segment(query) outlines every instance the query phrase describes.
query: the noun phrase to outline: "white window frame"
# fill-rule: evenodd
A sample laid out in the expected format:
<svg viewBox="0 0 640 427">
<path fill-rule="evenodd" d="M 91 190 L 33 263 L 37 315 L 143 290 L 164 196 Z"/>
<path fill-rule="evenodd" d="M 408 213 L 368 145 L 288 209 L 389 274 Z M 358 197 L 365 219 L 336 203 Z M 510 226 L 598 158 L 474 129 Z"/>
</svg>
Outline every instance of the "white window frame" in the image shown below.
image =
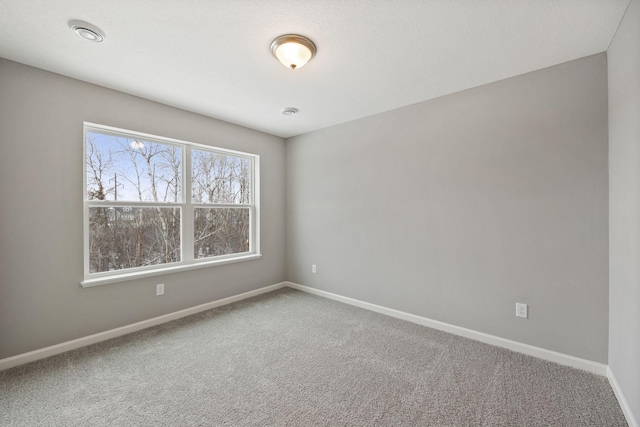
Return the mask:
<svg viewBox="0 0 640 427">
<path fill-rule="evenodd" d="M 259 155 L 206 145 L 88 122 L 83 122 L 83 197 L 84 279 L 81 283 L 82 288 L 188 270 L 257 259 L 261 258 L 260 247 L 260 159 Z M 177 203 L 167 202 L 103 201 L 92 201 L 88 199 L 86 165 L 87 131 L 135 139 L 140 139 L 161 144 L 179 146 L 182 150 L 182 201 Z M 89 208 L 94 206 L 131 207 L 179 207 L 181 223 L 181 261 L 173 263 L 138 267 L 108 272 L 90 273 L 89 252 Z M 251 187 L 252 203 L 248 204 L 197 203 L 192 202 L 191 185 L 191 149 L 246 158 L 251 161 Z M 194 258 L 194 209 L 199 207 L 212 208 L 249 208 L 250 221 L 249 238 L 249 252 L 239 253 L 198 259 Z"/>
</svg>

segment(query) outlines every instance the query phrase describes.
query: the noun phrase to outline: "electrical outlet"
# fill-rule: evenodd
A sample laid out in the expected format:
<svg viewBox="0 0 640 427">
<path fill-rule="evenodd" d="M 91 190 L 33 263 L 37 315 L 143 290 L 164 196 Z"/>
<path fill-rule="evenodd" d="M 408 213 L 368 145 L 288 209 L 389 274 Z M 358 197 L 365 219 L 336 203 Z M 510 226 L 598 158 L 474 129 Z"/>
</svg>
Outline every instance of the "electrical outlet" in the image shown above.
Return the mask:
<svg viewBox="0 0 640 427">
<path fill-rule="evenodd" d="M 316 265 L 314 264 L 312 264 L 311 272 L 314 273 L 318 272 L 317 271 Z"/>
<path fill-rule="evenodd" d="M 528 318 L 528 304 L 516 303 L 516 317 Z"/>
<path fill-rule="evenodd" d="M 156 287 L 156 296 L 159 296 L 164 295 L 164 284 L 157 284 Z"/>
</svg>

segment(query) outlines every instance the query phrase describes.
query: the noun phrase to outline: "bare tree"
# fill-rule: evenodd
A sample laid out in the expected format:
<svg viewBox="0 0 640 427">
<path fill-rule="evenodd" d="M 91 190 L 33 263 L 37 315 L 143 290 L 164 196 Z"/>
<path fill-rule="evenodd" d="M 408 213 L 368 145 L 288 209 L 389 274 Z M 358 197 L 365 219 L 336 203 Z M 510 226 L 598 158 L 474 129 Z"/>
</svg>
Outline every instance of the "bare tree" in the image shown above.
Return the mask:
<svg viewBox="0 0 640 427">
<path fill-rule="evenodd" d="M 98 271 L 102 271 L 108 268 L 112 243 L 108 213 L 108 208 L 94 208 L 89 217 L 90 225 L 89 249 L 90 257 L 90 265 L 95 267 Z M 88 200 L 106 200 L 109 189 L 106 188 L 105 183 L 106 174 L 113 164 L 113 159 L 111 153 L 106 154 L 101 152 L 96 145 L 95 138 L 88 137 L 86 143 L 86 178 L 87 196 Z"/>
<path fill-rule="evenodd" d="M 194 201 L 198 203 L 248 204 L 251 199 L 250 191 L 251 185 L 250 167 L 251 163 L 249 159 L 221 154 L 194 150 L 192 160 L 192 192 Z M 217 207 L 205 208 L 195 208 L 194 241 L 194 256 L 197 258 L 244 252 L 249 251 L 249 208 L 241 208 Z"/>
<path fill-rule="evenodd" d="M 181 225 L 180 208 L 165 204 L 182 202 L 182 185 L 183 179 L 182 148 L 172 145 L 99 135 L 100 147 L 94 138 L 87 137 L 87 196 L 89 200 L 115 200 L 116 188 L 109 188 L 111 178 L 124 186 L 116 199 L 124 205 L 90 206 L 90 250 L 91 272 L 114 270 L 179 261 L 181 245 L 180 239 Z M 193 202 L 202 205 L 194 209 L 194 257 L 199 258 L 249 251 L 250 216 L 251 188 L 251 159 L 194 149 L 192 153 L 191 185 Z M 126 201 L 158 203 L 162 206 L 126 206 Z M 217 204 L 236 205 L 232 206 L 214 206 Z"/>
</svg>

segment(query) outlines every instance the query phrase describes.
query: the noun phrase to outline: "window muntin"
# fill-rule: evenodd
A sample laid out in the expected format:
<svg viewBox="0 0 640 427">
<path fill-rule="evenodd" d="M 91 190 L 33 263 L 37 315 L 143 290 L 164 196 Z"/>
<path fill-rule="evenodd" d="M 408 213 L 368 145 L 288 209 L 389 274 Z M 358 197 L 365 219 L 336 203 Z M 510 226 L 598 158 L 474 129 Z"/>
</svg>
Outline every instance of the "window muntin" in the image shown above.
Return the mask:
<svg viewBox="0 0 640 427">
<path fill-rule="evenodd" d="M 85 280 L 162 268 L 166 266 L 186 266 L 244 257 L 259 253 L 257 234 L 259 219 L 255 197 L 257 186 L 255 176 L 259 156 L 98 125 L 85 123 L 85 184 L 84 188 L 85 212 Z"/>
</svg>

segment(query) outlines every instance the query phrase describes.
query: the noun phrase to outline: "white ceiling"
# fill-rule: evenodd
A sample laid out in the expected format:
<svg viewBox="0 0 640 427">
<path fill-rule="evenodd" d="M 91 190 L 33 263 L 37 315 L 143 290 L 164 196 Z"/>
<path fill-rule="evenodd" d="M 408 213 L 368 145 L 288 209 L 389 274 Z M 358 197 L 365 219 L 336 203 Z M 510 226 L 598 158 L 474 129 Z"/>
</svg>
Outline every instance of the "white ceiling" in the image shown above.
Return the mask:
<svg viewBox="0 0 640 427">
<path fill-rule="evenodd" d="M 0 0 L 0 56 L 5 58 L 283 137 L 293 136 L 561 63 L 607 50 L 630 0 L 210 0 Z M 294 71 L 285 68 L 272 56 L 268 46 L 275 37 L 290 32 L 310 37 L 318 47 L 318 54 L 305 67 Z M 72 19 L 86 20 L 104 31 L 107 39 L 100 45 L 83 40 L 69 30 L 67 22 Z M 280 112 L 283 107 L 297 107 L 300 111 L 296 116 L 283 116 Z"/>
</svg>

